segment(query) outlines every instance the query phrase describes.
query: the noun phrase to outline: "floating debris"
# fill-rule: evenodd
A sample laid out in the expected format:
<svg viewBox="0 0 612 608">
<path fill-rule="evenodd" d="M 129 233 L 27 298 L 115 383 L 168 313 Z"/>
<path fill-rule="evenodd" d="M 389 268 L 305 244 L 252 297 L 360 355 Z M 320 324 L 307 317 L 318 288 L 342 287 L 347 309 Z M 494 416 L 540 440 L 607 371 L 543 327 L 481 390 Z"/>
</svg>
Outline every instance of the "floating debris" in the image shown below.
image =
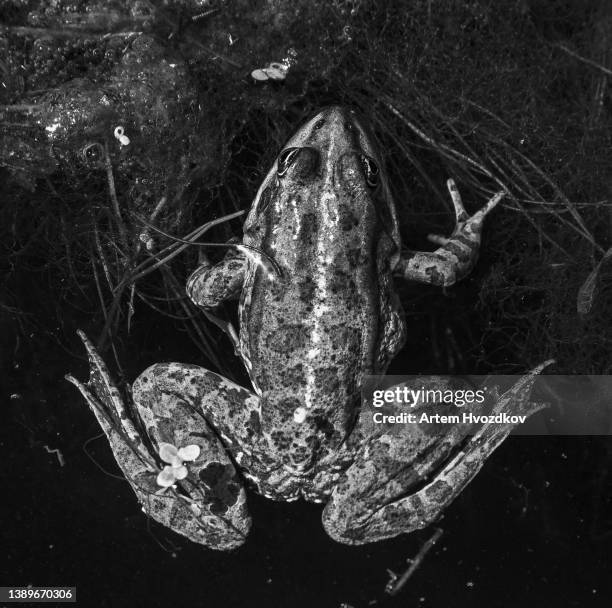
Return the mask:
<svg viewBox="0 0 612 608">
<path fill-rule="evenodd" d="M 258 81 L 274 80 L 275 81 L 284 81 L 290 68 L 296 64 L 297 53 L 294 48 L 289 48 L 285 57 L 282 61 L 269 63 L 267 67 L 253 70 L 251 73 L 252 78 Z"/>
<path fill-rule="evenodd" d="M 414 559 L 407 559 L 407 562 L 410 564 L 407 570 L 400 576 L 390 570 L 387 570 L 389 574 L 390 578 L 385 588 L 385 592 L 390 595 L 396 595 L 402 589 L 413 574 L 421 564 L 427 554 L 439 539 L 443 533 L 443 529 L 437 528 L 432 537 L 425 542 Z"/>
<path fill-rule="evenodd" d="M 56 448 L 52 449 L 46 444 L 43 446 L 46 451 L 51 454 L 55 454 L 61 467 L 65 466 L 65 460 L 60 450 Z"/>
<path fill-rule="evenodd" d="M 281 81 L 285 79 L 288 72 L 289 67 L 287 64 L 276 62 L 271 62 L 266 68 L 253 70 L 250 75 L 257 81 L 264 81 L 268 80 Z"/>
<path fill-rule="evenodd" d="M 124 127 L 122 126 L 117 126 L 114 131 L 114 136 L 120 143 L 122 147 L 124 146 L 128 146 L 130 143 L 130 139 L 124 133 Z"/>
</svg>

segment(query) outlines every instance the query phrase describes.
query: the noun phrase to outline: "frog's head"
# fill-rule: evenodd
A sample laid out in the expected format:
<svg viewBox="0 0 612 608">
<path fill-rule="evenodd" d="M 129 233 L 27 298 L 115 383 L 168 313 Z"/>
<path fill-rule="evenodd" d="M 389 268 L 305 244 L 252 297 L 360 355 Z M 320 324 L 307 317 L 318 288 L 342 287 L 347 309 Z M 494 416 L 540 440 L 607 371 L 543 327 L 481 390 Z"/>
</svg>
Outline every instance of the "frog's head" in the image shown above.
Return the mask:
<svg viewBox="0 0 612 608">
<path fill-rule="evenodd" d="M 294 216 L 312 214 L 321 217 L 321 200 L 336 201 L 330 204 L 339 211 L 329 223 L 336 221 L 342 229 L 343 219 L 342 210 L 350 207 L 355 217 L 365 218 L 369 225 L 377 224 L 390 238 L 392 245 L 391 250 L 399 251 L 400 239 L 396 213 L 378 146 L 363 122 L 353 110 L 337 106 L 332 106 L 324 109 L 300 127 L 284 146 L 260 187 L 245 224 L 245 232 L 256 246 L 262 243 L 257 238 L 266 227 L 273 226 L 278 234 L 290 234 L 295 228 Z"/>
</svg>

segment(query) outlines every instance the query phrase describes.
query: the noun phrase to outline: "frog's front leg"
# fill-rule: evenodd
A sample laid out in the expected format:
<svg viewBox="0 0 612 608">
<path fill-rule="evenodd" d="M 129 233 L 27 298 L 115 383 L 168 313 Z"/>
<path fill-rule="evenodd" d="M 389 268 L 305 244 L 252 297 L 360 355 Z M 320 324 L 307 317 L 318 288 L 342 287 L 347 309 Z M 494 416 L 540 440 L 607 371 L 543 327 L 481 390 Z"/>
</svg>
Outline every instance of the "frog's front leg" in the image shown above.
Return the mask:
<svg viewBox="0 0 612 608">
<path fill-rule="evenodd" d="M 132 390 L 134 404 L 124 399 L 113 384 L 106 366 L 87 338 L 80 333 L 88 352 L 91 369 L 89 381 L 85 384 L 68 377 L 81 391 L 104 431 L 123 474 L 134 490 L 145 512 L 158 522 L 196 542 L 215 549 L 229 550 L 239 546 L 245 541 L 251 522 L 246 503 L 246 495 L 229 450 L 247 434 L 249 411 L 257 406 L 259 399 L 248 391 L 209 371 L 197 366 L 174 363 L 153 365 L 135 381 Z M 233 433 L 227 417 L 236 421 L 237 434 Z"/>
<path fill-rule="evenodd" d="M 193 302 L 201 308 L 208 319 L 223 330 L 228 335 L 234 346 L 237 353 L 239 349 L 239 341 L 237 333 L 232 324 L 216 315 L 213 310 L 223 302 L 238 296 L 243 286 L 247 264 L 247 258 L 242 250 L 232 248 L 219 263 L 212 265 L 204 255 L 200 265 L 191 275 L 188 279 L 186 288 L 187 294 Z"/>
<path fill-rule="evenodd" d="M 363 544 L 389 538 L 430 525 L 474 477 L 494 450 L 503 442 L 515 425 L 511 423 L 488 423 L 472 428 L 465 425 L 425 424 L 375 424 L 371 409 L 364 407 L 356 429 L 364 439 L 355 459 L 335 488 L 323 513 L 323 524 L 329 535 L 337 541 L 347 544 Z M 529 416 L 545 406 L 529 400 L 535 377 L 548 362 L 522 378 L 502 396 L 495 399 L 490 414 L 507 413 Z M 456 408 L 451 404 L 446 413 L 456 413 Z M 390 413 L 397 413 L 390 405 Z M 432 411 L 424 407 L 421 411 Z"/>
<path fill-rule="evenodd" d="M 477 260 L 483 222 L 486 215 L 496 206 L 504 195 L 502 191 L 490 199 L 486 205 L 473 216 L 469 217 L 464 207 L 458 190 L 454 180 L 448 179 L 447 184 L 456 214 L 456 226 L 449 238 L 438 235 L 428 235 L 429 240 L 441 246 L 433 252 L 412 252 L 403 253 L 393 273 L 410 280 L 442 286 L 449 286 L 465 277 L 473 268 Z"/>
</svg>

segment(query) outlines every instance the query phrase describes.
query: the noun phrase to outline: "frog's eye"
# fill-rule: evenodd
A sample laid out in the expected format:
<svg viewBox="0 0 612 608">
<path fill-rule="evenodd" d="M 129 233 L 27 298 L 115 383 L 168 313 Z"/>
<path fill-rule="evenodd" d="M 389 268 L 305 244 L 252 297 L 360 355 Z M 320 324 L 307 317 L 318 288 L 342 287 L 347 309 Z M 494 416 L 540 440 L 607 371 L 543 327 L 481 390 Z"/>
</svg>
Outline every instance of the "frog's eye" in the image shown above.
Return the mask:
<svg viewBox="0 0 612 608">
<path fill-rule="evenodd" d="M 377 187 L 379 182 L 379 169 L 377 165 L 373 159 L 368 156 L 362 155 L 361 158 L 367 185 L 372 188 Z"/>
<path fill-rule="evenodd" d="M 277 169 L 277 173 L 278 177 L 282 177 L 286 173 L 288 169 L 294 161 L 300 149 L 301 148 L 289 148 L 281 152 L 278 159 Z"/>
</svg>

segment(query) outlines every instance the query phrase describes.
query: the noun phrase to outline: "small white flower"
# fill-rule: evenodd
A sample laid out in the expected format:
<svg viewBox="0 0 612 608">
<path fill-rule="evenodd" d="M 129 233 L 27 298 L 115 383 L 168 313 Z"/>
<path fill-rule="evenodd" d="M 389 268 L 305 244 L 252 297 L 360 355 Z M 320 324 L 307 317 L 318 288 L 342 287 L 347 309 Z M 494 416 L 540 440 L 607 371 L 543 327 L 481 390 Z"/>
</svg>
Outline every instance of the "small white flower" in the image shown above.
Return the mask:
<svg viewBox="0 0 612 608">
<path fill-rule="evenodd" d="M 125 135 L 123 126 L 117 126 L 114 130 L 114 136 L 120 143 L 122 147 L 124 146 L 128 146 L 130 143 L 130 138 Z"/>
<path fill-rule="evenodd" d="M 159 448 L 159 456 L 164 462 L 168 463 L 157 476 L 157 484 L 163 488 L 173 486 L 177 480 L 182 480 L 187 476 L 188 472 L 187 468 L 183 463 L 193 461 L 197 459 L 201 451 L 198 445 L 192 444 L 181 448 L 177 448 L 173 445 L 168 443 L 160 443 Z"/>
</svg>

